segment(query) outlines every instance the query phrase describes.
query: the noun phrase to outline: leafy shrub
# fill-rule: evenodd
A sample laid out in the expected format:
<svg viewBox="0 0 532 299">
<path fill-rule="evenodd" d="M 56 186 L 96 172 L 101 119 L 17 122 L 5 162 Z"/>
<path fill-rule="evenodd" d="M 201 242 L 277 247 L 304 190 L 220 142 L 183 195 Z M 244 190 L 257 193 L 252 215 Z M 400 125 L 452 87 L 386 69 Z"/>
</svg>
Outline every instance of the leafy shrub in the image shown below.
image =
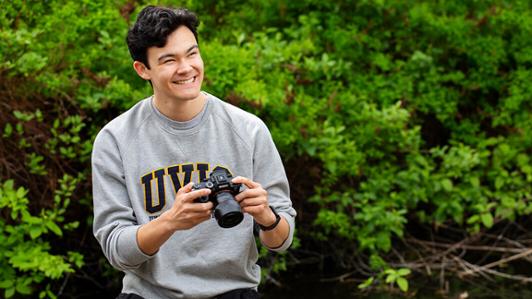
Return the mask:
<svg viewBox="0 0 532 299">
<path fill-rule="evenodd" d="M 498 223 L 519 222 L 532 212 L 531 121 L 532 12 L 529 1 L 332 1 L 242 1 L 229 0 L 212 2 L 192 1 L 161 1 L 157 3 L 186 6 L 200 15 L 200 45 L 206 68 L 205 89 L 260 116 L 268 124 L 290 174 L 294 205 L 299 209 L 298 230 L 301 253 L 316 250 L 322 256 L 334 253 L 337 265 L 355 268 L 354 255 L 369 256 L 371 278 L 364 287 L 376 282 L 396 284 L 401 290 L 409 289 L 404 277 L 411 273 L 404 269 L 393 269 L 389 252 L 420 227 L 436 235 L 440 227 L 451 226 L 468 236 L 495 229 Z M 150 94 L 150 86 L 134 74 L 124 40 L 127 28 L 144 4 L 134 1 L 46 1 L 39 4 L 13 0 L 0 11 L 0 95 L 6 104 L 0 110 L 0 124 L 4 153 L 20 152 L 24 157 L 15 163 L 7 159 L 8 168 L 0 169 L 0 180 L 28 188 L 28 196 L 36 196 L 43 185 L 50 186 L 46 202 L 30 200 L 28 210 L 57 210 L 52 188 L 64 172 L 88 174 L 88 162 L 93 136 L 110 119 Z M 36 285 L 47 276 L 36 270 L 21 285 Z M 277 257 L 271 269 L 290 268 L 289 256 Z M 87 199 L 91 184 L 80 182 L 79 202 Z M 27 225 L 21 217 L 11 220 L 12 228 Z M 76 230 L 90 228 L 90 218 Z M 49 242 L 40 252 L 54 252 Z M 2 285 L 11 290 L 19 281 Z M 23 176 L 11 169 L 21 169 L 23 163 Z"/>
<path fill-rule="evenodd" d="M 0 210 L 5 218 L 0 218 L 0 263 L 2 271 L 0 275 L 0 288 L 4 289 L 4 298 L 10 298 L 16 293 L 24 295 L 30 295 L 36 290 L 35 285 L 45 286 L 39 293 L 40 298 L 47 297 L 56 298 L 50 288 L 50 284 L 45 280 L 57 280 L 67 273 L 73 273 L 76 268 L 81 268 L 84 264 L 83 255 L 78 252 L 70 251 L 63 255 L 54 253 L 50 243 L 43 238 L 44 235 L 52 233 L 61 237 L 64 230 L 71 230 L 78 227 L 79 222 L 64 223 L 64 215 L 70 203 L 70 199 L 79 179 L 65 175 L 59 182 L 60 186 L 55 193 L 52 208 L 41 210 L 38 215 L 32 215 L 29 210 L 29 201 L 26 195 L 28 191 L 22 187 L 15 188 L 13 180 L 4 181 L 0 188 Z"/>
</svg>

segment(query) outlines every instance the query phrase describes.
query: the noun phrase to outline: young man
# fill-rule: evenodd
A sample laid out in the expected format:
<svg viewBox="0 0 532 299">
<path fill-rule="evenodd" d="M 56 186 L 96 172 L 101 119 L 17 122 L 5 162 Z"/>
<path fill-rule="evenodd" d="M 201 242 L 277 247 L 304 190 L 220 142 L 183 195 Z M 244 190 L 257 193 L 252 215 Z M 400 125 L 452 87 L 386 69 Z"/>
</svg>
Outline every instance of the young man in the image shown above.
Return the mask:
<svg viewBox="0 0 532 299">
<path fill-rule="evenodd" d="M 204 71 L 196 30 L 198 23 L 196 16 L 187 10 L 148 6 L 141 11 L 135 24 L 128 32 L 127 43 L 134 62 L 133 67 L 140 77 L 151 82 L 154 95 L 143 100 L 105 126 L 95 140 L 92 157 L 94 212 L 94 233 L 110 263 L 125 273 L 121 298 L 234 298 L 258 298 L 256 290 L 260 279 L 260 268 L 256 263 L 258 254 L 253 232 L 254 222 L 261 227 L 259 237 L 262 244 L 273 251 L 284 251 L 290 246 L 294 230 L 295 211 L 291 206 L 288 183 L 281 160 L 266 126 L 260 119 L 201 90 Z M 212 216 L 213 201 L 198 203 L 198 198 L 208 196 L 212 191 L 208 188 L 197 189 L 192 186 L 207 178 L 214 169 L 224 169 L 234 184 L 242 184 L 241 192 L 232 194 L 244 215 L 242 222 L 232 228 L 222 228 Z"/>
</svg>

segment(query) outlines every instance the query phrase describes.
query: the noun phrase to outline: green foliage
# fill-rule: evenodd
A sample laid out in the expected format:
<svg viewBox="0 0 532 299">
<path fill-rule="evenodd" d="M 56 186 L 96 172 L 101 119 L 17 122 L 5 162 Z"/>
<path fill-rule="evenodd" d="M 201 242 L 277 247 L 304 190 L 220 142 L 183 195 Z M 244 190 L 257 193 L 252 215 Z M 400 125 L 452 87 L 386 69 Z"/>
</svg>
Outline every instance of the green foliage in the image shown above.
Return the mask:
<svg viewBox="0 0 532 299">
<path fill-rule="evenodd" d="M 411 273 L 411 269 L 402 268 L 397 270 L 393 269 L 387 269 L 383 272 L 386 276 L 385 281 L 387 283 L 393 284 L 397 284 L 402 291 L 405 292 L 408 290 L 408 282 L 404 277 Z"/>
<path fill-rule="evenodd" d="M 200 46 L 206 69 L 204 87 L 219 97 L 259 115 L 268 125 L 285 162 L 310 161 L 307 180 L 313 183 L 308 196 L 292 198 L 306 211 L 304 223 L 300 218 L 298 233 L 301 244 L 334 244 L 339 260 L 348 260 L 352 254 L 369 254 L 376 279 L 371 278 L 362 286 L 369 286 L 375 282 L 392 284 L 407 291 L 406 270 L 390 270 L 384 257 L 407 232 L 405 226 L 412 222 L 429 227 L 451 225 L 472 234 L 495 227 L 498 223 L 516 221 L 532 213 L 532 168 L 530 158 L 532 146 L 532 84 L 532 12 L 530 0 L 482 1 L 341 1 L 227 0 L 222 1 L 160 1 L 156 3 L 188 7 L 200 16 Z M 111 118 L 151 93 L 151 87 L 134 74 L 124 40 L 127 29 L 144 3 L 120 1 L 46 1 L 40 2 L 15 0 L 0 9 L 0 79 L 8 87 L 2 95 L 12 106 L 7 117 L 0 118 L 1 140 L 25 155 L 21 160 L 30 173 L 21 185 L 29 186 L 32 179 L 42 179 L 64 169 L 87 174 L 92 141 L 96 132 Z M 22 219 L 18 211 L 29 204 L 20 199 L 8 211 L 18 216 L 9 223 L 19 235 L 39 240 L 49 232 L 59 238 L 63 230 L 40 216 Z M 40 283 L 30 276 L 15 275 L 21 268 L 9 268 L 0 284 L 6 291 L 5 296 L 28 291 L 25 287 Z M 285 256 L 275 256 L 267 274 L 289 267 Z M 292 181 L 292 190 L 309 189 L 307 182 Z M 54 249 L 49 245 L 31 247 L 44 254 Z M 43 278 L 53 278 L 40 270 L 32 270 Z M 52 297 L 54 292 L 48 286 L 42 294 Z M 2 172 L 4 183 L 15 174 Z M 79 256 L 71 255 L 73 263 L 80 264 Z M 60 209 L 51 195 L 49 204 Z M 41 219 L 30 225 L 26 219 Z M 264 249 L 260 257 L 267 259 Z M 18 225 L 29 230 L 17 230 Z"/>
<path fill-rule="evenodd" d="M 411 273 L 411 270 L 407 268 L 403 268 L 397 269 L 387 268 L 375 276 L 370 277 L 360 284 L 358 286 L 359 289 L 364 289 L 368 288 L 376 281 L 383 280 L 385 284 L 389 284 L 393 288 L 394 285 L 397 285 L 401 291 L 406 292 L 408 291 L 409 285 L 408 281 L 405 277 Z"/>
<path fill-rule="evenodd" d="M 353 247 L 370 253 L 390 251 L 394 239 L 404 236 L 404 225 L 410 220 L 437 226 L 445 223 L 462 227 L 472 233 L 487 229 L 502 221 L 514 221 L 521 216 L 530 215 L 532 194 L 530 168 L 532 95 L 529 82 L 532 50 L 530 39 L 532 20 L 530 5 L 525 1 L 452 2 L 402 1 L 374 1 L 290 4 L 283 1 L 250 1 L 229 13 L 239 18 L 223 18 L 225 33 L 216 34 L 216 40 L 203 46 L 208 75 L 215 74 L 207 83 L 207 88 L 260 115 L 269 125 L 277 145 L 286 159 L 308 156 L 316 160 L 320 169 L 311 202 L 320 206 L 314 222 L 317 227 L 309 236 L 324 241 L 339 239 L 357 242 L 343 242 L 340 247 L 349 252 Z M 406 279 L 388 275 L 403 290 L 409 288 Z M 254 13 L 246 15 L 245 8 Z"/>
<path fill-rule="evenodd" d="M 82 122 L 82 118 L 78 115 L 69 116 L 62 120 L 58 119 L 54 120 L 52 128 L 50 130 L 52 136 L 45 145 L 45 147 L 51 154 L 55 154 L 59 153 L 64 159 L 72 159 L 79 158 L 82 162 L 87 161 L 90 156 L 90 153 L 92 149 L 92 140 L 81 140 L 80 132 L 85 127 L 85 123 Z"/>
<path fill-rule="evenodd" d="M 58 254 L 54 254 L 50 243 L 44 239 L 45 235 L 52 233 L 59 237 L 63 236 L 63 231 L 77 227 L 78 222 L 64 223 L 64 215 L 69 205 L 73 192 L 81 178 L 74 178 L 66 175 L 58 182 L 59 186 L 54 197 L 54 205 L 49 209 L 43 209 L 36 215 L 32 215 L 29 210 L 29 201 L 27 197 L 28 190 L 22 187 L 15 188 L 13 180 L 4 181 L 0 187 L 0 210 L 2 214 L 10 217 L 0 218 L 0 266 L 2 270 L 0 277 L 0 288 L 4 289 L 4 298 L 10 298 L 16 294 L 29 295 L 34 293 L 39 285 L 47 287 L 47 291 L 41 292 L 40 299 L 46 296 L 53 298 L 53 294 L 49 290 L 49 280 L 56 280 L 84 265 L 83 256 L 77 252 L 70 252 L 65 256 Z"/>
<path fill-rule="evenodd" d="M 25 1 L 11 1 L 7 8 L 0 11 L 0 49 L 0 70 L 9 77 L 23 76 L 26 80 L 25 86 L 27 94 L 36 93 L 49 97 L 73 96 L 82 108 L 96 110 L 110 102 L 126 107 L 133 103 L 132 97 L 138 100 L 147 94 L 148 88 L 140 88 L 141 79 L 134 80 L 136 76 L 130 72 L 131 64 L 127 48 L 119 45 L 124 45 L 124 38 L 128 28 L 126 20 L 120 14 L 121 1 L 114 2 L 104 1 L 51 1 L 29 4 Z"/>
</svg>

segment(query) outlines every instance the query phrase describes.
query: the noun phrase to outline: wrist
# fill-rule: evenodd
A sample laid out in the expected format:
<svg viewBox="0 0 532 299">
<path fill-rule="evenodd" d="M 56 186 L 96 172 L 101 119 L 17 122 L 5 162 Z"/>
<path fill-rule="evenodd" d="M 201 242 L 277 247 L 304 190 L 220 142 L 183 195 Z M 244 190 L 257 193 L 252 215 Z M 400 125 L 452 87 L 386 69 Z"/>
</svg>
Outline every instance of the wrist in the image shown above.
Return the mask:
<svg viewBox="0 0 532 299">
<path fill-rule="evenodd" d="M 271 207 L 269 207 L 271 211 L 270 214 L 270 220 L 267 222 L 262 223 L 258 223 L 259 226 L 262 231 L 269 231 L 275 229 L 279 223 L 281 219 L 277 212 L 276 213 L 275 209 L 270 206 Z"/>
<path fill-rule="evenodd" d="M 163 213 L 157 218 L 151 221 L 158 222 L 159 222 L 160 226 L 160 228 L 163 232 L 172 234 L 177 231 L 181 229 L 180 228 L 176 222 L 175 219 L 174 215 L 168 211 Z"/>
</svg>

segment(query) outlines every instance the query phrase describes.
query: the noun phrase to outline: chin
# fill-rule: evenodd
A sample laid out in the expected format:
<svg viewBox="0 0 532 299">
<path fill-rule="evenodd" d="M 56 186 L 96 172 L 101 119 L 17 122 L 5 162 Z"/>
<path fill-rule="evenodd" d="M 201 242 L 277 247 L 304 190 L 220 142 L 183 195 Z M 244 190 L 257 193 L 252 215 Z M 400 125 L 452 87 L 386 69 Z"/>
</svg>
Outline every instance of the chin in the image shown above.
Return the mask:
<svg viewBox="0 0 532 299">
<path fill-rule="evenodd" d="M 176 98 L 182 101 L 191 101 L 195 100 L 199 97 L 201 93 L 199 92 L 194 92 L 196 93 L 184 94 L 176 94 L 175 97 Z"/>
</svg>

